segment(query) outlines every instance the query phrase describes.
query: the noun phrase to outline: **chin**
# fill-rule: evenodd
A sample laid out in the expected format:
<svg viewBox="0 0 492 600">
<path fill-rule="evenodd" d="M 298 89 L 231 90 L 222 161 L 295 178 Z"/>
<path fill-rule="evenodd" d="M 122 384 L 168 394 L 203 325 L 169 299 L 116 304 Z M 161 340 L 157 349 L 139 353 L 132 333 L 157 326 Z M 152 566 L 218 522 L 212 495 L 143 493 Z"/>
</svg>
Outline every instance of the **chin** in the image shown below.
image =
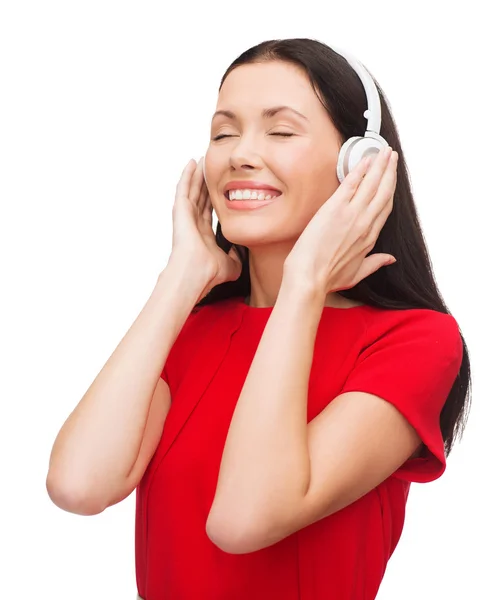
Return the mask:
<svg viewBox="0 0 492 600">
<path fill-rule="evenodd" d="M 281 231 L 276 224 L 272 223 L 268 224 L 266 223 L 261 228 L 257 223 L 252 231 L 251 223 L 232 224 L 228 218 L 225 223 L 221 223 L 221 230 L 224 237 L 231 243 L 248 247 L 267 244 L 275 241 L 275 234 Z"/>
</svg>

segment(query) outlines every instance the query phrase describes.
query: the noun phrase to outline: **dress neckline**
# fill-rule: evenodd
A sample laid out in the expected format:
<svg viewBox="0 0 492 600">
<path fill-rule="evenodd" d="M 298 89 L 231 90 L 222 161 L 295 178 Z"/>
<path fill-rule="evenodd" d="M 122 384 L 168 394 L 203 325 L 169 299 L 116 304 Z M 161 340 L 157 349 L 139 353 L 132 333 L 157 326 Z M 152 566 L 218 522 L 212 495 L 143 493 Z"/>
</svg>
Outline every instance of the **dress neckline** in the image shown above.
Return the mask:
<svg viewBox="0 0 492 600">
<path fill-rule="evenodd" d="M 270 312 L 272 312 L 274 307 L 253 307 L 246 303 L 246 298 L 239 296 L 232 298 L 236 303 L 243 307 L 245 311 L 251 314 L 256 314 L 254 313 L 263 314 L 267 314 Z M 331 311 L 350 311 L 356 309 L 362 309 L 367 308 L 368 305 L 363 304 L 345 308 L 339 307 L 323 306 L 323 313 Z"/>
</svg>

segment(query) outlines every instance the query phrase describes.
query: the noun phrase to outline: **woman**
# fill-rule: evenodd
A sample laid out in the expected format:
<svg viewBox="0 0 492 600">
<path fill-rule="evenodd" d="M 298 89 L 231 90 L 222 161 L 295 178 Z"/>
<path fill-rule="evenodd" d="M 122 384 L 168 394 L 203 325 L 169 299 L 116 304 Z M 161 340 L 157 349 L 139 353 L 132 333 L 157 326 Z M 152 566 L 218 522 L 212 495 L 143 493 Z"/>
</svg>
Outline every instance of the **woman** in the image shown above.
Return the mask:
<svg viewBox="0 0 492 600">
<path fill-rule="evenodd" d="M 171 257 L 146 305 L 59 434 L 53 450 L 48 477 L 49 494 L 60 507 L 84 514 L 96 514 L 137 490 L 136 559 L 138 597 L 147 600 L 218 599 L 375 599 L 388 561 L 401 536 L 410 482 L 429 482 L 443 475 L 451 448 L 466 422 L 470 371 L 467 348 L 457 324 L 440 297 L 418 220 L 396 128 L 381 90 L 381 138 L 388 143 L 369 165 L 361 161 L 341 178 L 336 176 L 340 148 L 349 137 L 364 134 L 367 100 L 360 78 L 344 57 L 316 40 L 269 40 L 250 49 L 233 62 L 222 79 L 205 161 L 189 162 L 178 184 L 173 214 L 173 246 Z M 212 231 L 212 209 L 218 217 L 217 235 Z"/>
</svg>

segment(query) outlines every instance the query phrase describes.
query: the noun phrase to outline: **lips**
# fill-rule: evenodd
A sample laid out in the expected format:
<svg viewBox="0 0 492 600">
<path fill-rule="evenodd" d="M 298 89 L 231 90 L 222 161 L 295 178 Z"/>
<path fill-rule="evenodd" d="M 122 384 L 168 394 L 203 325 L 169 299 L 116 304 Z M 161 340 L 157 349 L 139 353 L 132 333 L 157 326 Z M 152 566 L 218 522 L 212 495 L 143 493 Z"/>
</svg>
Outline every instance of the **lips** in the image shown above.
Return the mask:
<svg viewBox="0 0 492 600">
<path fill-rule="evenodd" d="M 228 209 L 238 211 L 250 211 L 260 209 L 276 202 L 280 198 L 282 197 L 282 194 L 268 200 L 229 200 L 226 195 L 226 200 L 225 204 Z"/>
</svg>

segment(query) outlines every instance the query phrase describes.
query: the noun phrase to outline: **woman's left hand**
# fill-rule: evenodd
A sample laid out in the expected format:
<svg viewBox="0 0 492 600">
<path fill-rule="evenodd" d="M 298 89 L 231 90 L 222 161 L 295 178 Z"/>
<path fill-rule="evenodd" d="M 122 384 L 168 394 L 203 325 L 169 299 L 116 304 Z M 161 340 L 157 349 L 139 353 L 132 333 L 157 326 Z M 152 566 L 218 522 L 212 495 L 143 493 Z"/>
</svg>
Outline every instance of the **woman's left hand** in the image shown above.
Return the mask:
<svg viewBox="0 0 492 600">
<path fill-rule="evenodd" d="M 375 254 L 365 257 L 374 247 L 380 232 L 393 208 L 393 200 L 396 184 L 396 175 L 398 155 L 390 146 L 381 150 L 370 166 L 363 160 L 348 175 L 333 194 L 319 209 L 304 230 L 284 262 L 284 278 L 297 284 L 300 280 L 312 289 L 328 293 L 351 288 L 365 278 L 396 259 L 388 254 Z"/>
</svg>

